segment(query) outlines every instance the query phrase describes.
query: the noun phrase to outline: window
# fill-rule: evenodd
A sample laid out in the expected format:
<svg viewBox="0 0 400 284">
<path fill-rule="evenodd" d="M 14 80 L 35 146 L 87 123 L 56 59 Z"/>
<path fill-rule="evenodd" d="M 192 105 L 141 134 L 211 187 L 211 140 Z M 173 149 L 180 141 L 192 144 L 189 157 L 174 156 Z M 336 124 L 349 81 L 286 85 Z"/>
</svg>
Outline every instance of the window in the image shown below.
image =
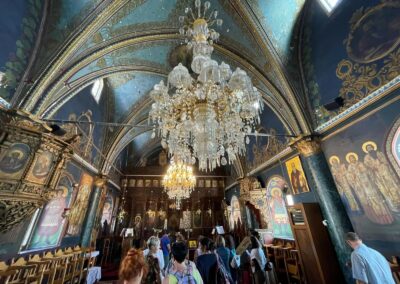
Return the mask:
<svg viewBox="0 0 400 284">
<path fill-rule="evenodd" d="M 321 4 L 328 14 L 331 14 L 335 7 L 339 4 L 341 0 L 319 0 L 320 4 Z"/>
<path fill-rule="evenodd" d="M 99 103 L 104 85 L 103 79 L 97 79 L 94 83 L 91 90 L 91 93 L 93 97 L 97 103 L 97 104 Z"/>
</svg>

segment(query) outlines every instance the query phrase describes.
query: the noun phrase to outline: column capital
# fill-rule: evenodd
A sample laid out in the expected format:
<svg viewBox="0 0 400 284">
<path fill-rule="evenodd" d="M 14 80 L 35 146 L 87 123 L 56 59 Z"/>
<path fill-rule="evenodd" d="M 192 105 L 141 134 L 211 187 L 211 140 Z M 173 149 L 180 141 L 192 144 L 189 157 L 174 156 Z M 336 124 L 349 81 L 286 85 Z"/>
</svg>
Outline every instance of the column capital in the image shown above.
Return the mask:
<svg viewBox="0 0 400 284">
<path fill-rule="evenodd" d="M 102 188 L 105 184 L 106 186 L 106 184 L 108 180 L 107 176 L 103 175 L 98 175 L 100 176 L 96 176 L 94 181 L 94 185 L 99 188 Z"/>
<path fill-rule="evenodd" d="M 290 143 L 290 145 L 293 149 L 297 149 L 300 153 L 302 155 L 306 157 L 316 154 L 320 153 L 321 151 L 321 141 L 319 137 L 317 136 L 311 135 L 307 135 L 309 136 L 301 136 L 297 138 Z"/>
</svg>

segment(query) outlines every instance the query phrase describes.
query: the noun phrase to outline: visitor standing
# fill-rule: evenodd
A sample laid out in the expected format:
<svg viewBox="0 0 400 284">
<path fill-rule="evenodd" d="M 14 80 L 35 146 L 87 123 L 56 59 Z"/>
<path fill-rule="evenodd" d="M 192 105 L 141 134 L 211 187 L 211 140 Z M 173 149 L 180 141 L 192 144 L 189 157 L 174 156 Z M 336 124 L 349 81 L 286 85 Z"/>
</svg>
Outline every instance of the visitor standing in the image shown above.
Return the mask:
<svg viewBox="0 0 400 284">
<path fill-rule="evenodd" d="M 346 241 L 353 250 L 351 256 L 351 260 L 353 277 L 358 283 L 379 284 L 395 284 L 391 271 L 389 264 L 385 257 L 377 251 L 365 245 L 356 233 L 352 232 L 346 233 Z"/>
<path fill-rule="evenodd" d="M 229 234 L 229 235 L 226 236 L 226 246 L 229 250 L 230 253 L 229 258 L 230 270 L 232 278 L 235 284 L 237 281 L 237 279 L 238 269 L 240 265 L 240 256 L 239 259 L 235 259 L 236 255 L 236 249 L 235 242 L 233 236 Z"/>
<path fill-rule="evenodd" d="M 201 254 L 202 255 L 198 256 L 196 264 L 199 271 L 203 280 L 204 284 L 216 284 L 217 261 L 217 255 L 210 250 L 210 247 L 211 241 L 209 238 L 205 237 L 203 238 L 202 238 L 200 242 Z"/>
<path fill-rule="evenodd" d="M 145 279 L 144 283 L 154 283 L 161 284 L 162 279 L 162 275 L 161 270 L 164 269 L 164 260 L 162 251 L 159 248 L 160 242 L 157 236 L 153 236 L 148 239 L 147 244 L 148 248 L 143 252 L 145 258 L 148 265 L 148 273 Z"/>
<path fill-rule="evenodd" d="M 262 284 L 266 283 L 266 277 L 265 268 L 267 261 L 267 260 L 264 253 L 262 249 L 259 241 L 255 236 L 251 236 L 250 238 L 251 244 L 251 250 L 250 254 L 252 273 L 253 284 Z"/>
<path fill-rule="evenodd" d="M 146 276 L 147 272 L 147 267 L 142 251 L 134 249 L 128 251 L 126 256 L 121 263 L 119 273 L 119 277 L 120 281 L 124 284 L 141 284 L 142 278 Z"/>
<path fill-rule="evenodd" d="M 164 269 L 166 269 L 168 267 L 169 263 L 171 248 L 171 243 L 168 232 L 165 230 L 164 229 L 164 233 L 160 241 L 161 241 L 161 248 L 163 253 L 164 263 Z"/>
<path fill-rule="evenodd" d="M 203 281 L 199 272 L 196 267 L 194 263 L 186 259 L 188 252 L 188 248 L 184 242 L 177 242 L 172 245 L 171 250 L 172 257 L 171 258 L 171 262 L 172 264 L 167 276 L 163 279 L 163 284 L 173 284 L 182 283 L 199 284 L 203 284 Z"/>
<path fill-rule="evenodd" d="M 216 252 L 222 261 L 223 264 L 225 268 L 226 272 L 230 274 L 230 251 L 225 245 L 225 239 L 223 236 L 219 235 L 218 235 L 216 239 Z"/>
</svg>

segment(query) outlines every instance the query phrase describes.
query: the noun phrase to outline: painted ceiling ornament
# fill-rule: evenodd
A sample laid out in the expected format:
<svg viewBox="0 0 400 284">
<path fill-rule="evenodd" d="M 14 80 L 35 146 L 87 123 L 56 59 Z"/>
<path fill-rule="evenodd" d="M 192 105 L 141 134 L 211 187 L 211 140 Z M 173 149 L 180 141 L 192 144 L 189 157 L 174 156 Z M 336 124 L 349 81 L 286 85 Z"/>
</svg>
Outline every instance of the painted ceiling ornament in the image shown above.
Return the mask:
<svg viewBox="0 0 400 284">
<path fill-rule="evenodd" d="M 291 146 L 298 150 L 303 156 L 307 157 L 318 153 L 321 152 L 321 147 L 320 140 L 318 137 L 310 136 L 303 136 L 291 142 Z"/>
<path fill-rule="evenodd" d="M 220 27 L 223 21 L 218 18 L 218 11 L 210 11 L 210 2 L 206 1 L 202 4 L 201 0 L 195 0 L 195 9 L 185 8 L 186 15 L 178 18 L 182 26 L 179 30 L 180 34 L 186 37 L 187 48 L 192 50 L 193 54 L 191 65 L 192 76 L 188 69 L 180 63 L 169 73 L 167 85 L 162 81 L 154 86 L 150 94 L 151 98 L 155 101 L 150 112 L 150 118 L 154 125 L 153 139 L 157 133 L 161 138 L 162 147 L 167 148 L 170 156 L 174 156 L 177 161 L 181 161 L 187 164 L 193 164 L 198 160 L 200 170 L 211 171 L 221 165 L 231 164 L 236 160 L 236 156 L 245 154 L 246 148 L 249 139 L 246 134 L 252 132 L 260 121 L 260 115 L 263 105 L 261 95 L 253 85 L 247 73 L 239 68 L 232 72 L 230 66 L 224 62 L 220 64 L 211 58 L 213 50 L 213 44 L 219 37 L 219 33 L 210 28 L 215 24 Z"/>
</svg>

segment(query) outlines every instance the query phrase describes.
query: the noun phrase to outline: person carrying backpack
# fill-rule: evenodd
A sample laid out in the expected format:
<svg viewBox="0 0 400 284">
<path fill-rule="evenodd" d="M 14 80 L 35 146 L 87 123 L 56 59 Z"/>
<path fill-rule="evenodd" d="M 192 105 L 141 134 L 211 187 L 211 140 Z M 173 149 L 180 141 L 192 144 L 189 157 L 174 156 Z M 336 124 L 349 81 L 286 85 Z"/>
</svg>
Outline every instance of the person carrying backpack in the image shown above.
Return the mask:
<svg viewBox="0 0 400 284">
<path fill-rule="evenodd" d="M 188 249 L 185 243 L 181 242 L 177 242 L 172 245 L 171 252 L 172 256 L 171 260 L 172 264 L 167 276 L 163 279 L 163 284 L 203 284 L 203 281 L 199 272 L 196 267 L 194 263 L 186 259 L 187 253 L 188 253 Z"/>
</svg>

